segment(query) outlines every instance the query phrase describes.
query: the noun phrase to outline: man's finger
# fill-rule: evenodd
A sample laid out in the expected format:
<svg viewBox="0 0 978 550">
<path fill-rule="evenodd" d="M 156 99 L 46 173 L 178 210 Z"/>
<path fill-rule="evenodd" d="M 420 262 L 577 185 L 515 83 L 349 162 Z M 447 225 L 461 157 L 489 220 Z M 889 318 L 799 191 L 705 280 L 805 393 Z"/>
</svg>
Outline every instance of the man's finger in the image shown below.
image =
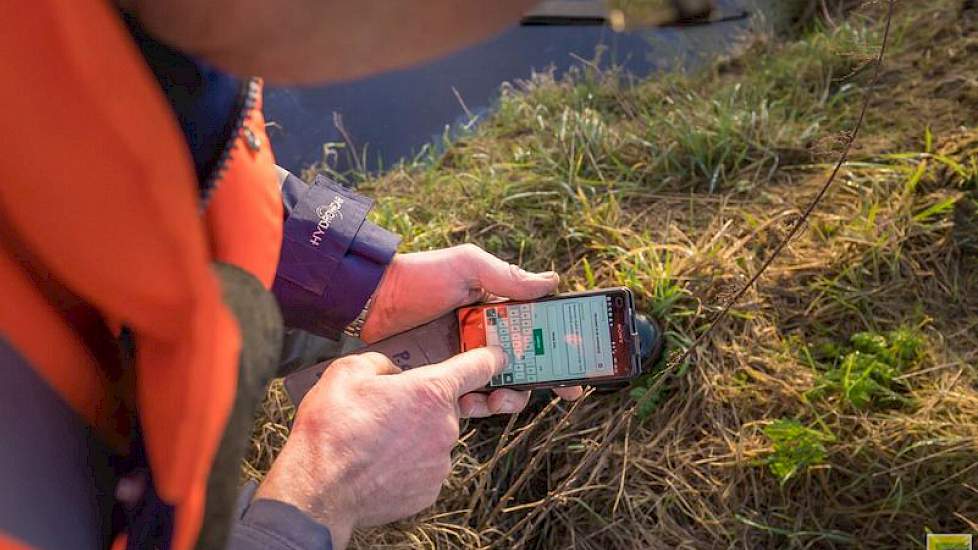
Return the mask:
<svg viewBox="0 0 978 550">
<path fill-rule="evenodd" d="M 401 374 L 401 369 L 394 364 L 387 356 L 377 352 L 368 352 L 348 357 L 353 358 L 359 358 L 358 367 L 364 369 L 364 372 L 380 375 Z"/>
<path fill-rule="evenodd" d="M 553 392 L 566 401 L 573 401 L 579 399 L 583 394 L 583 388 L 580 386 L 575 386 L 571 387 L 562 387 L 554 388 Z"/>
<path fill-rule="evenodd" d="M 494 414 L 489 410 L 488 399 L 488 395 L 477 392 L 472 392 L 461 396 L 458 401 L 460 414 L 461 418 L 484 418 Z"/>
<path fill-rule="evenodd" d="M 483 290 L 491 294 L 515 300 L 529 300 L 549 295 L 555 291 L 559 282 L 559 277 L 556 272 L 534 273 L 528 272 L 515 265 L 510 264 L 475 246 L 464 248 L 463 261 L 468 272 L 473 274 L 477 279 Z"/>
<path fill-rule="evenodd" d="M 530 395 L 530 391 L 518 391 L 506 389 L 492 391 L 487 400 L 488 410 L 493 414 L 515 414 L 521 412 L 525 407 L 529 401 Z"/>
<path fill-rule="evenodd" d="M 442 383 L 448 384 L 456 398 L 464 394 L 483 388 L 488 384 L 492 377 L 505 369 L 507 362 L 507 356 L 503 350 L 495 345 L 471 350 L 460 354 L 440 363 L 417 368 L 406 372 L 401 376 L 412 377 L 422 377 L 428 380 L 438 380 Z"/>
</svg>

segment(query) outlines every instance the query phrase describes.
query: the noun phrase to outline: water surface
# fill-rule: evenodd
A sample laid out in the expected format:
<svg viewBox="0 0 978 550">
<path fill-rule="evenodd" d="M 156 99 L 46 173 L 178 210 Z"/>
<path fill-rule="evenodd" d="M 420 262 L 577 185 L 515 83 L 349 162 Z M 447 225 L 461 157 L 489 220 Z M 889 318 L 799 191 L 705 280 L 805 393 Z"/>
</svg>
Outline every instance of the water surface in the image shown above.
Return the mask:
<svg viewBox="0 0 978 550">
<path fill-rule="evenodd" d="M 619 65 L 632 75 L 644 76 L 675 67 L 694 68 L 721 52 L 726 51 L 759 21 L 755 17 L 690 28 L 667 28 L 619 34 L 604 26 L 515 26 L 487 41 L 423 65 L 348 83 L 308 87 L 268 87 L 265 99 L 266 119 L 275 124 L 268 130 L 279 164 L 295 173 L 322 159 L 324 143 L 343 143 L 347 141 L 334 124 L 334 113 L 339 114 L 350 140 L 361 154 L 366 149 L 366 169 L 374 171 L 417 154 L 427 144 L 439 141 L 449 127 L 470 121 L 462 102 L 471 114 L 485 115 L 497 97 L 501 83 L 530 77 L 533 71 L 554 70 L 559 77 L 582 58 L 592 60 L 598 47 L 605 48 L 600 62 L 605 66 Z M 719 0 L 722 13 L 735 13 L 745 10 L 756 13 L 758 0 Z M 358 167 L 344 151 L 331 161 L 339 172 Z"/>
</svg>

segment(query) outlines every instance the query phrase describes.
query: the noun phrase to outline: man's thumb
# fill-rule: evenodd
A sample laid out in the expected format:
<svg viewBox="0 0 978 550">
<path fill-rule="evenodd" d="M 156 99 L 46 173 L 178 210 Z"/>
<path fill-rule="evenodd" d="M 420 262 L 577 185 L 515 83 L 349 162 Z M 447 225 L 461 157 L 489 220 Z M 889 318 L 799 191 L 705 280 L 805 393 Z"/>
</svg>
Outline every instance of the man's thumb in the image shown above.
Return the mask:
<svg viewBox="0 0 978 550">
<path fill-rule="evenodd" d="M 430 379 L 436 379 L 449 384 L 457 397 L 470 392 L 484 388 L 490 381 L 493 376 L 503 371 L 508 363 L 508 355 L 499 347 L 491 346 L 471 350 L 452 357 L 445 361 L 424 367 L 407 371 L 400 376 L 420 376 Z"/>
<path fill-rule="evenodd" d="M 559 277 L 556 272 L 530 273 L 517 266 L 504 261 L 474 245 L 463 245 L 455 248 L 461 256 L 461 261 L 467 274 L 477 279 L 481 289 L 488 293 L 499 297 L 517 300 L 529 300 L 545 296 L 554 292 L 559 282 Z"/>
</svg>

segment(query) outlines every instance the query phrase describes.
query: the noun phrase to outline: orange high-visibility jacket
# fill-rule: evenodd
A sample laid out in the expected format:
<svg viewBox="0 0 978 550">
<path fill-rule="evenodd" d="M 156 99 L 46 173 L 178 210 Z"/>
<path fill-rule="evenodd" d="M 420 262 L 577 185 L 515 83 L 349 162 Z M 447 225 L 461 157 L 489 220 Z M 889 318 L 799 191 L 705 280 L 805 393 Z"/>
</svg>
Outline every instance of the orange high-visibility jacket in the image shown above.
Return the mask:
<svg viewBox="0 0 978 550">
<path fill-rule="evenodd" d="M 0 344 L 10 347 L 90 428 L 96 439 L 120 457 L 131 453 L 136 432 L 158 497 L 174 509 L 170 540 L 174 548 L 190 548 L 198 541 L 206 500 L 206 485 L 235 397 L 242 340 L 238 324 L 224 301 L 213 262 L 235 265 L 249 273 L 267 289 L 277 286 L 309 294 L 305 312 L 328 309 L 327 288 L 308 272 L 309 256 L 301 256 L 302 273 L 281 266 L 283 210 L 279 179 L 264 129 L 259 92 L 242 118 L 224 170 L 203 211 L 193 166 L 181 133 L 166 100 L 111 3 L 95 1 L 22 0 L 6 6 L 12 17 L 0 32 L 0 80 L 3 111 L 0 160 Z M 338 254 L 358 255 L 355 263 L 370 265 L 353 309 L 362 308 L 393 252 L 393 241 L 362 220 L 371 202 L 336 191 L 357 207 L 358 216 L 346 217 L 353 226 Z M 307 255 L 319 254 L 322 226 L 311 207 L 311 219 L 285 220 L 313 237 L 294 239 Z M 120 335 L 130 341 L 135 356 L 118 361 Z M 358 230 L 384 243 L 377 246 L 355 246 Z M 335 259 L 323 273 L 352 278 Z"/>
</svg>

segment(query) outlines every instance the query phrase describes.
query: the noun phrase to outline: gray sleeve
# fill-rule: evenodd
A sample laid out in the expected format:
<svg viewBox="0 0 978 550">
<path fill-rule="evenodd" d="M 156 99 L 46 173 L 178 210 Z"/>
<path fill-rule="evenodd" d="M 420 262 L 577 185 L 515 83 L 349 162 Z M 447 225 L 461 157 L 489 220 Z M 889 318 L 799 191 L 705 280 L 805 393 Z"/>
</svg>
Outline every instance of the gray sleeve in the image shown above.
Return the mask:
<svg viewBox="0 0 978 550">
<path fill-rule="evenodd" d="M 364 345 L 362 341 L 349 335 L 344 334 L 337 340 L 326 338 L 297 329 L 285 329 L 282 352 L 278 369 L 277 376 L 286 376 L 296 371 L 352 352 Z"/>
<path fill-rule="evenodd" d="M 241 519 L 232 527 L 228 545 L 228 550 L 332 550 L 331 534 L 326 526 L 315 521 L 295 507 L 280 501 L 260 499 L 251 503 Z"/>
</svg>

